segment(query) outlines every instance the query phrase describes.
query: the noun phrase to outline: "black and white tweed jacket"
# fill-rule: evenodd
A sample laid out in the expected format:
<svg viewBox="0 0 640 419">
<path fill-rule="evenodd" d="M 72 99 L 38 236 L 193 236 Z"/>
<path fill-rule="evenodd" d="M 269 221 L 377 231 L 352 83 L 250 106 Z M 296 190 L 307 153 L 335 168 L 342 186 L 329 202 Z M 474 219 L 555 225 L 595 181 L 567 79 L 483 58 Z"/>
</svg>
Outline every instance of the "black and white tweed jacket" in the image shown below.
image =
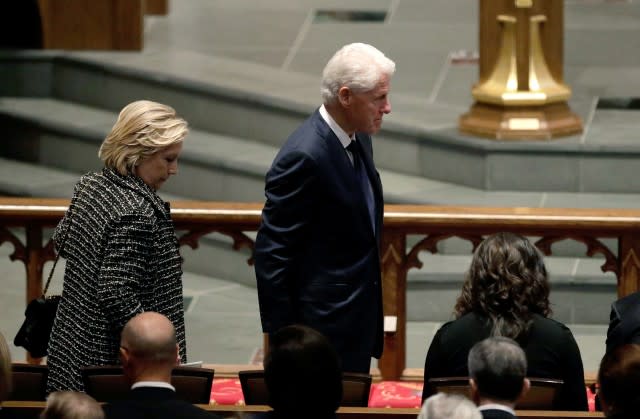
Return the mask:
<svg viewBox="0 0 640 419">
<path fill-rule="evenodd" d="M 101 173 L 85 174 L 75 187 L 71 207 L 57 227 L 53 237 L 58 249 L 64 236 L 68 234 L 60 255 L 66 259 L 62 297 L 55 320 L 48 351 L 49 378 L 47 388 L 48 392 L 59 390 L 83 391 L 83 386 L 80 371 L 81 366 L 118 364 L 120 333 L 125 323 L 136 314 L 145 311 L 155 311 L 166 315 L 175 325 L 182 360 L 186 363 L 186 353 L 182 282 L 181 256 L 168 205 L 138 177 L 121 175 L 111 169 L 104 168 Z"/>
</svg>

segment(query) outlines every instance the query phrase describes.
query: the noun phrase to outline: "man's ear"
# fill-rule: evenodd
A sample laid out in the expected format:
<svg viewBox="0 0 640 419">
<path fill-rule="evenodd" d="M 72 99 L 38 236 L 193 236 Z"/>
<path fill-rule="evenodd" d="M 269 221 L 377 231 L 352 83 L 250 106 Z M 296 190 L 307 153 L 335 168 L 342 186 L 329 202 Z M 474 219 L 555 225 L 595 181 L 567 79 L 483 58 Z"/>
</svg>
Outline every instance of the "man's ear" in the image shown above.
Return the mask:
<svg viewBox="0 0 640 419">
<path fill-rule="evenodd" d="M 181 364 L 181 360 L 179 352 L 179 344 L 176 344 L 175 351 L 175 361 L 176 359 L 175 365 L 179 365 Z"/>
<path fill-rule="evenodd" d="M 471 400 L 475 402 L 474 403 L 478 405 L 480 401 L 480 399 L 477 384 L 473 378 L 469 378 Z"/>
<path fill-rule="evenodd" d="M 350 89 L 346 86 L 342 86 L 338 91 L 338 99 L 341 105 L 345 107 L 346 107 L 350 106 L 352 97 L 353 95 Z"/>
<path fill-rule="evenodd" d="M 522 399 L 530 389 L 530 380 L 526 378 L 524 378 L 523 381 L 523 385 L 518 399 Z"/>
<path fill-rule="evenodd" d="M 119 351 L 119 355 L 121 362 L 121 364 L 124 366 L 128 365 L 130 357 L 129 351 L 124 347 L 122 346 L 121 345 Z"/>
</svg>

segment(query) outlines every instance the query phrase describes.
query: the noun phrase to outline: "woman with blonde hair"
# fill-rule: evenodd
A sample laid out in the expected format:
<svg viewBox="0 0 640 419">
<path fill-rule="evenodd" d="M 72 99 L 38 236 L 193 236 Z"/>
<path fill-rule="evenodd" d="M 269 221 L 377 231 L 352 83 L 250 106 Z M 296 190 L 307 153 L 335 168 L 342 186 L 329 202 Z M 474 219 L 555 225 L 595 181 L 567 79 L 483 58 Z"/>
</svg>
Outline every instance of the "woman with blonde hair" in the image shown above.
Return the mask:
<svg viewBox="0 0 640 419">
<path fill-rule="evenodd" d="M 168 178 L 176 174 L 183 141 L 188 132 L 187 124 L 171 107 L 155 102 L 143 100 L 131 103 L 122 109 L 115 124 L 100 147 L 99 156 L 105 164 L 101 172 L 84 174 L 75 187 L 70 207 L 55 231 L 53 239 L 60 254 L 66 261 L 62 296 L 54 324 L 48 350 L 48 392 L 62 390 L 83 391 L 80 368 L 84 366 L 118 364 L 120 333 L 125 323 L 135 315 L 144 311 L 156 311 L 168 317 L 176 328 L 181 360 L 186 361 L 181 258 L 168 204 L 157 195 L 157 191 Z"/>
<path fill-rule="evenodd" d="M 525 352 L 528 365 L 527 376 L 560 379 L 564 382 L 554 403 L 554 410 L 587 410 L 587 402 L 583 366 L 579 349 L 571 332 L 565 325 L 548 317 L 550 313 L 548 276 L 541 252 L 525 237 L 512 233 L 504 232 L 489 236 L 476 249 L 460 295 L 455 306 L 455 320 L 444 324 L 437 332 L 429 348 L 425 362 L 423 400 L 435 391 L 427 384 L 430 378 L 441 377 L 468 376 L 467 357 L 474 344 L 491 336 L 503 336 L 515 340 Z"/>
</svg>

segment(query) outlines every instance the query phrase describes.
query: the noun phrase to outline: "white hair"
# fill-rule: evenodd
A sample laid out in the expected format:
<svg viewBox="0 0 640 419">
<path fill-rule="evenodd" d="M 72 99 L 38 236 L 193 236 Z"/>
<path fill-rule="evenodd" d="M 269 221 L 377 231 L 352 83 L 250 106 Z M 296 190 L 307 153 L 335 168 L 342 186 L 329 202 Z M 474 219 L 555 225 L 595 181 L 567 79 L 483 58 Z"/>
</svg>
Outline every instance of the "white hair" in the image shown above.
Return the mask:
<svg viewBox="0 0 640 419">
<path fill-rule="evenodd" d="M 337 99 L 339 89 L 344 86 L 356 92 L 364 92 L 373 90 L 380 81 L 383 75 L 391 77 L 395 71 L 395 63 L 374 47 L 368 44 L 360 43 L 353 43 L 344 46 L 333 55 L 324 68 L 322 76 L 321 94 L 324 104 L 334 103 Z"/>
<path fill-rule="evenodd" d="M 456 394 L 438 393 L 431 396 L 425 400 L 417 419 L 482 419 L 482 415 L 474 403 L 462 395 Z"/>
</svg>

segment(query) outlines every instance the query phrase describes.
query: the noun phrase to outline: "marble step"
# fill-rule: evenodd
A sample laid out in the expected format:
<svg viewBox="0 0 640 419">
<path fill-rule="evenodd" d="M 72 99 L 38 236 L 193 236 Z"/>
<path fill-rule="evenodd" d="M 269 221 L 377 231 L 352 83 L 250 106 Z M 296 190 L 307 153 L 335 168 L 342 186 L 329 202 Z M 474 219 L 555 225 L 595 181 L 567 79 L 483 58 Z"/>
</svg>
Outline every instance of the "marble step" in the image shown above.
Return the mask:
<svg viewBox="0 0 640 419">
<path fill-rule="evenodd" d="M 100 53 L 28 52 L 0 53 L 0 97 L 49 97 L 116 112 L 132 100 L 147 98 L 170 104 L 189 120 L 195 129 L 243 138 L 277 148 L 299 123 L 317 107 L 319 99 L 317 77 L 223 57 L 186 52 L 178 57 L 161 53 L 145 56 Z M 604 110 L 592 121 L 599 134 L 584 138 L 576 136 L 559 141 L 529 142 L 497 142 L 458 134 L 454 122 L 469 106 L 453 106 L 425 101 L 404 92 L 393 95 L 394 110 L 375 139 L 376 157 L 379 168 L 416 177 L 484 191 L 502 191 L 501 200 L 516 201 L 512 205 L 529 206 L 534 205 L 565 206 L 575 201 L 560 198 L 557 202 L 554 193 L 565 192 L 612 193 L 631 194 L 637 206 L 640 180 L 635 174 L 639 152 L 629 128 L 619 135 L 608 127 L 630 126 L 635 120 L 633 114 Z M 593 107 L 592 101 L 582 100 L 572 105 L 583 118 L 588 117 Z M 438 196 L 453 197 L 440 184 L 428 183 L 427 187 Z M 184 69 L 183 61 L 199 67 L 196 75 Z M 532 191 L 529 195 L 513 195 L 510 191 Z M 478 199 L 482 194 L 472 194 L 471 199 Z"/>
<path fill-rule="evenodd" d="M 0 121 L 5 129 L 0 146 L 0 156 L 79 173 L 97 169 L 102 165 L 96 154 L 100 143 L 118 117 L 116 111 L 45 97 L 0 97 Z M 181 159 L 181 174 L 165 184 L 166 192 L 185 196 L 193 199 L 261 202 L 264 198 L 263 191 L 264 175 L 277 151 L 278 147 L 239 136 L 234 136 L 192 128 Z M 570 207 L 593 208 L 611 207 L 622 208 L 640 208 L 640 195 L 619 193 L 600 193 L 488 191 L 381 168 L 379 170 L 383 182 L 386 203 L 486 206 Z M 376 160 L 382 159 L 377 152 Z"/>
</svg>

